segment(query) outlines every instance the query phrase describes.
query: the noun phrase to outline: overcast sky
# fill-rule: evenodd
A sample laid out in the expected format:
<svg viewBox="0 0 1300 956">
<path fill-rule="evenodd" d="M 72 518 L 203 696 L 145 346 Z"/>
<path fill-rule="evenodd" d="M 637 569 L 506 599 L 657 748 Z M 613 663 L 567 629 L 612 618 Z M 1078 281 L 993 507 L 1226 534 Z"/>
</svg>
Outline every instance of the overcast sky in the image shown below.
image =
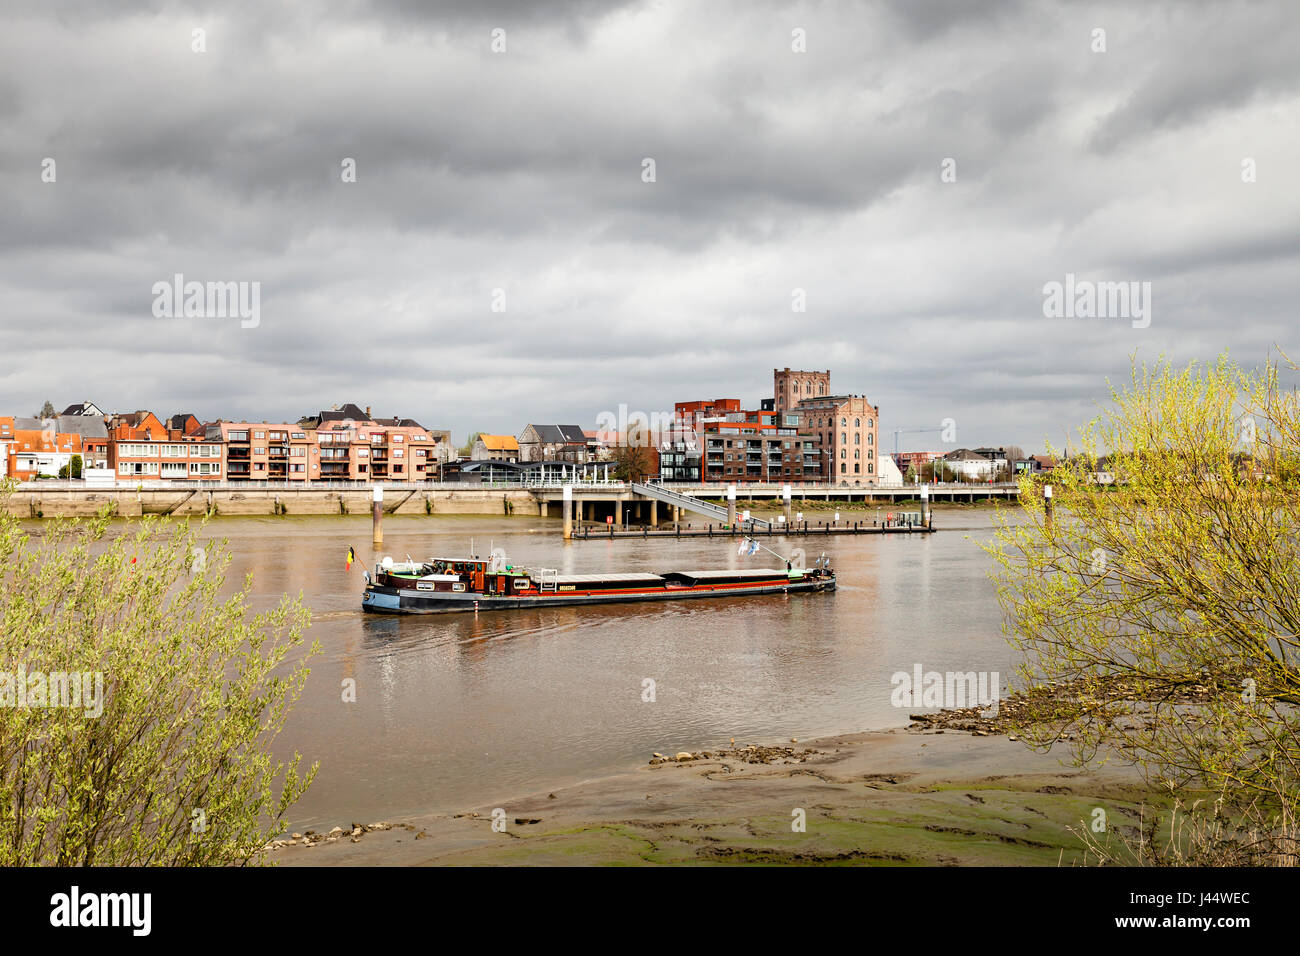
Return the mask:
<svg viewBox="0 0 1300 956">
<path fill-rule="evenodd" d="M 960 445 L 1017 443 L 1032 451 L 1092 415 L 1108 378 L 1125 379 L 1131 356 L 1264 361 L 1274 344 L 1296 351 L 1300 266 L 1300 12 L 1292 2 L 1256 3 L 714 3 L 482 2 L 213 3 L 5 0 L 0 24 L 0 415 L 91 400 L 108 409 L 284 420 L 346 401 L 450 429 L 518 433 L 529 420 L 594 426 L 600 411 L 670 409 L 675 401 L 737 396 L 749 408 L 771 393 L 773 367 L 831 369 L 834 391 L 866 394 L 880 408 L 884 430 L 956 419 Z M 1073 273 L 1079 280 L 1151 282 L 1150 326 L 1119 318 L 1045 318 L 1043 286 Z M 260 319 L 155 317 L 153 285 L 179 273 L 188 281 L 260 282 Z M 903 448 L 939 447 L 935 433 L 906 436 Z"/>
</svg>

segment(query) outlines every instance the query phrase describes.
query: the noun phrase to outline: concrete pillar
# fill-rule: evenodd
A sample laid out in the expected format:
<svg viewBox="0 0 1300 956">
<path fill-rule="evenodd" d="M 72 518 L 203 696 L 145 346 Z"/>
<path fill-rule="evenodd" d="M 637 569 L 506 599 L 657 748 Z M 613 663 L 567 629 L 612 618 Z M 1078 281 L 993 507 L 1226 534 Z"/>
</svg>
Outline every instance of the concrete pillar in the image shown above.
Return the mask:
<svg viewBox="0 0 1300 956">
<path fill-rule="evenodd" d="M 614 503 L 615 512 L 614 517 L 614 525 L 616 529 L 621 530 L 624 524 L 624 500 L 621 495 Z"/>
<path fill-rule="evenodd" d="M 540 517 L 549 517 L 549 503 L 544 497 L 540 503 Z"/>
<path fill-rule="evenodd" d="M 658 502 L 652 499 L 648 502 L 649 506 L 649 523 L 652 528 L 658 528 Z"/>
<path fill-rule="evenodd" d="M 376 546 L 382 545 L 383 541 L 382 523 L 383 503 L 383 488 L 381 483 L 375 482 L 373 487 L 372 506 L 372 543 Z"/>
<path fill-rule="evenodd" d="M 789 484 L 784 484 L 782 490 L 782 494 L 784 506 L 784 512 L 785 524 L 788 526 L 791 522 L 792 500 L 792 486 Z"/>
<path fill-rule="evenodd" d="M 737 489 L 735 484 L 728 484 L 726 493 L 727 503 L 727 519 L 729 527 L 734 527 L 736 522 L 736 495 Z"/>
<path fill-rule="evenodd" d="M 563 539 L 567 541 L 572 539 L 572 517 L 573 489 L 571 484 L 564 484 L 563 489 Z"/>
</svg>

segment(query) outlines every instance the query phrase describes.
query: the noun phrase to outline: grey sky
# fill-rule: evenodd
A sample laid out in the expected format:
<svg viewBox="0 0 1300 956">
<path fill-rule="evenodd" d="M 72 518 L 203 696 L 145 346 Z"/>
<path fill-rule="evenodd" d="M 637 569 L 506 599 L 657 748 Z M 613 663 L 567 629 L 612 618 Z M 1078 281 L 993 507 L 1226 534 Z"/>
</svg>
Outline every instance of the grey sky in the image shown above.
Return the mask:
<svg viewBox="0 0 1300 956">
<path fill-rule="evenodd" d="M 441 427 L 517 433 L 528 420 L 593 424 L 601 410 L 670 410 L 674 401 L 737 396 L 750 408 L 770 393 L 772 367 L 831 368 L 835 390 L 865 394 L 881 407 L 885 430 L 957 419 L 960 444 L 1041 444 L 1091 415 L 1108 378 L 1124 379 L 1131 356 L 1263 361 L 1274 344 L 1291 349 L 1300 289 L 1300 66 L 1300 13 L 1287 3 L 819 3 L 375 2 L 263 4 L 85 3 L 8 2 L 0 23 L 0 414 L 30 415 L 43 402 L 283 420 L 348 400 Z M 1090 281 L 1150 281 L 1155 303 L 1149 329 L 1120 318 L 1045 319 L 1042 286 L 1069 273 Z M 261 282 L 260 326 L 242 329 L 237 318 L 154 318 L 152 285 L 178 273 L 189 280 Z M 356 159 L 357 182 L 341 182 L 343 158 Z M 57 182 L 41 182 L 44 158 L 56 160 Z M 793 289 L 806 290 L 807 312 L 791 311 Z M 655 159 L 657 182 L 642 182 L 643 158 Z M 206 30 L 206 53 L 192 51 L 193 29 Z M 792 30 L 806 31 L 806 53 L 792 51 Z M 494 28 L 505 29 L 506 52 L 491 51 Z M 939 177 L 946 157 L 956 160 L 956 182 Z M 504 289 L 506 312 L 491 311 L 493 289 Z M 1242 182 L 1244 159 L 1256 162 L 1257 182 Z M 1106 52 L 1094 52 L 1093 29 L 1105 29 Z"/>
</svg>

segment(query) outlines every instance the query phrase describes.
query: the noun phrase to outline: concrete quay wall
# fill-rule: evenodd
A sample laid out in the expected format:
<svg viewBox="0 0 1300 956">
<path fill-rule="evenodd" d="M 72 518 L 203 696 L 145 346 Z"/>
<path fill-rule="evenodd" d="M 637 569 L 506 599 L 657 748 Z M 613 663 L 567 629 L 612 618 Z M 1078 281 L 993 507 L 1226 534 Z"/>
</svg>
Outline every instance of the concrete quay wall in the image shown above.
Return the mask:
<svg viewBox="0 0 1300 956">
<path fill-rule="evenodd" d="M 37 485 L 22 488 L 8 496 L 0 496 L 0 507 L 22 518 L 90 517 L 106 506 L 118 517 L 138 517 L 144 515 L 295 515 L 370 514 L 372 493 L 368 490 L 303 489 L 177 490 L 91 489 L 41 488 Z M 411 515 L 426 514 L 541 515 L 545 506 L 528 490 L 514 489 L 448 490 L 432 489 L 411 491 L 391 489 L 385 491 L 384 510 L 386 514 Z"/>
</svg>

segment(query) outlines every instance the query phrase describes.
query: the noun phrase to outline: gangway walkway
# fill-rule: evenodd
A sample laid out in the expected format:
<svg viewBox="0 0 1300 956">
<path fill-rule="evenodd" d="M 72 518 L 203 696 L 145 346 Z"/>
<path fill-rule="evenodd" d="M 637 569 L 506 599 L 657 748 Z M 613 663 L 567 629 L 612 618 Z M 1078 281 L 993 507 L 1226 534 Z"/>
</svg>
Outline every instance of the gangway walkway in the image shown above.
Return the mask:
<svg viewBox="0 0 1300 956">
<path fill-rule="evenodd" d="M 728 514 L 727 508 L 702 501 L 691 496 L 668 490 L 659 485 L 631 483 L 630 488 L 634 493 L 715 519 L 723 523 L 727 522 Z M 771 523 L 766 520 L 752 517 L 746 522 L 741 522 L 738 515 L 737 521 L 751 526 L 756 529 L 768 529 Z"/>
</svg>

